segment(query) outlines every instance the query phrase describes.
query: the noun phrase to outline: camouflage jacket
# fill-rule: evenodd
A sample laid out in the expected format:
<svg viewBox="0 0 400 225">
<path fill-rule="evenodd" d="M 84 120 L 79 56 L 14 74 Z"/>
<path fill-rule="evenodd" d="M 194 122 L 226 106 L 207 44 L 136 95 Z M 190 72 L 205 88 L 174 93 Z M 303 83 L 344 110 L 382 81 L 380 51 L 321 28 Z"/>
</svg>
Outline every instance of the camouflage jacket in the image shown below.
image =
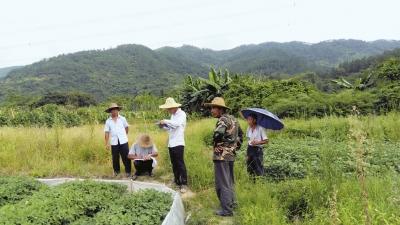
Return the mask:
<svg viewBox="0 0 400 225">
<path fill-rule="evenodd" d="M 238 121 L 233 116 L 228 114 L 224 114 L 219 118 L 214 131 L 213 139 L 214 149 L 213 160 L 235 161 L 236 150 L 239 149 L 243 140 L 243 133 L 241 129 Z"/>
</svg>

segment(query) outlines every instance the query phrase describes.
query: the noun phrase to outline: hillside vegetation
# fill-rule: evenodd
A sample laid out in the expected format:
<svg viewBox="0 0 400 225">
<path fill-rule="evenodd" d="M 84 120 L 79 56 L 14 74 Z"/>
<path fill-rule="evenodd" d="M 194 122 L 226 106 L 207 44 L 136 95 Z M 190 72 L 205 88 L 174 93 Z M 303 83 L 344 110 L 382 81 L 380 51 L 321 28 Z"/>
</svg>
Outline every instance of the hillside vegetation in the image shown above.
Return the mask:
<svg viewBox="0 0 400 225">
<path fill-rule="evenodd" d="M 204 76 L 211 66 L 228 69 L 233 73 L 245 73 L 281 76 L 287 74 L 291 75 L 308 71 L 325 74 L 340 63 L 378 54 L 400 47 L 400 41 L 382 41 L 367 42 L 355 40 L 335 40 L 311 44 L 298 42 L 278 43 L 271 42 L 255 45 L 245 45 L 229 50 L 217 51 L 187 46 L 176 48 L 166 47 L 154 50 L 140 45 L 123 45 L 113 49 L 87 51 L 63 55 L 43 60 L 34 64 L 12 70 L 7 76 L 0 81 L 0 99 L 4 99 L 9 94 L 20 94 L 41 95 L 50 91 L 78 91 L 88 93 L 100 101 L 117 94 L 134 95 L 139 93 L 148 92 L 161 95 L 178 85 L 183 78 L 188 74 L 195 76 Z"/>
</svg>

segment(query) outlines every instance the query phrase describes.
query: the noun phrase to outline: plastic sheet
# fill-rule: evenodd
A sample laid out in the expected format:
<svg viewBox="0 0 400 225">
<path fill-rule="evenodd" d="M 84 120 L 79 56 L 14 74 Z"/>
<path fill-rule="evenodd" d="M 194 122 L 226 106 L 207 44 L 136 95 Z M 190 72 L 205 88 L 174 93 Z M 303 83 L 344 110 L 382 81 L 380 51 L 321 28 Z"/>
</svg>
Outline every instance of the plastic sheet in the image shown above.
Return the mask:
<svg viewBox="0 0 400 225">
<path fill-rule="evenodd" d="M 126 185 L 128 191 L 135 191 L 143 189 L 154 189 L 163 192 L 171 193 L 173 198 L 173 202 L 169 212 L 161 225 L 185 225 L 185 213 L 183 203 L 181 197 L 179 193 L 166 186 L 162 184 L 145 182 L 141 182 L 128 180 L 117 180 L 95 179 L 91 180 L 102 182 L 110 182 L 122 184 Z M 50 179 L 37 179 L 40 181 L 50 186 L 55 186 L 66 182 L 73 181 L 82 180 L 84 179 L 68 178 L 54 178 Z"/>
</svg>

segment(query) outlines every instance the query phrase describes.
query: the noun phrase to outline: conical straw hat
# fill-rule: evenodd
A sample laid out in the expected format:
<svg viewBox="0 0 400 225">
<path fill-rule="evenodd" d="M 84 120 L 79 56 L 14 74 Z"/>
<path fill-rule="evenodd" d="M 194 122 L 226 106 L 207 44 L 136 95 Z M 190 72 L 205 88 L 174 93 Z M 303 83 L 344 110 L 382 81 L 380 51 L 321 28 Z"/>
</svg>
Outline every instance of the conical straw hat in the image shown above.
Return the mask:
<svg viewBox="0 0 400 225">
<path fill-rule="evenodd" d="M 159 108 L 164 109 L 174 108 L 178 108 L 182 105 L 178 103 L 172 98 L 170 96 L 168 99 L 167 97 L 165 104 L 159 106 Z"/>
<path fill-rule="evenodd" d="M 216 97 L 210 102 L 212 103 L 206 103 L 203 105 L 207 107 L 211 107 L 215 106 L 224 108 L 229 109 L 231 109 L 227 106 L 226 105 L 224 99 L 221 97 Z"/>
<path fill-rule="evenodd" d="M 120 110 L 123 108 L 119 106 L 115 103 L 111 103 L 109 107 L 109 108 L 106 109 L 105 112 L 110 113 L 112 109 L 116 109 Z"/>
</svg>

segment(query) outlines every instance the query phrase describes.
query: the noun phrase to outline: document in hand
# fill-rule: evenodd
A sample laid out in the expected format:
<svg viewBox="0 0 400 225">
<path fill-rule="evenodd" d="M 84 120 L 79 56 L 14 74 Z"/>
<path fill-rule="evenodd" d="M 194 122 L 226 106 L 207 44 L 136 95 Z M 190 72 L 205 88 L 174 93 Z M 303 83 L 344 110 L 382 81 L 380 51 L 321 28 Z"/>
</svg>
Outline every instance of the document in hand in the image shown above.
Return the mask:
<svg viewBox="0 0 400 225">
<path fill-rule="evenodd" d="M 154 123 L 159 127 L 162 128 L 168 128 L 168 125 L 166 124 L 162 124 L 159 122 Z"/>
</svg>

